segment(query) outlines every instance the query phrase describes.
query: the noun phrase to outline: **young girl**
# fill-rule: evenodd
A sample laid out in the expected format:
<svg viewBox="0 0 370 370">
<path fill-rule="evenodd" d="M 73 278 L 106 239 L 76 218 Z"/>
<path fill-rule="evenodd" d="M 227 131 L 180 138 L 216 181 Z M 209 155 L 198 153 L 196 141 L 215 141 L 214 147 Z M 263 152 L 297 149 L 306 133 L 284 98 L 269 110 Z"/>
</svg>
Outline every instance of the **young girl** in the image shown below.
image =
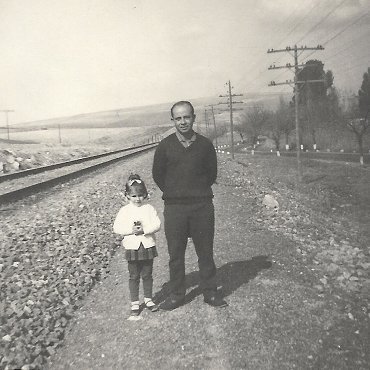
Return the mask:
<svg viewBox="0 0 370 370">
<path fill-rule="evenodd" d="M 125 195 L 129 203 L 121 208 L 118 213 L 114 222 L 113 228 L 114 232 L 124 236 L 122 243 L 125 249 L 125 257 L 128 262 L 129 278 L 129 287 L 131 299 L 131 315 L 138 316 L 140 311 L 139 296 L 139 291 L 140 275 L 143 281 L 144 299 L 145 307 L 153 312 L 158 310 L 158 306 L 152 301 L 152 292 L 153 280 L 152 276 L 153 260 L 157 255 L 155 240 L 155 233 L 160 230 L 161 223 L 156 211 L 152 205 L 144 203 L 148 196 L 147 188 L 138 174 L 130 175 L 125 187 Z"/>
</svg>

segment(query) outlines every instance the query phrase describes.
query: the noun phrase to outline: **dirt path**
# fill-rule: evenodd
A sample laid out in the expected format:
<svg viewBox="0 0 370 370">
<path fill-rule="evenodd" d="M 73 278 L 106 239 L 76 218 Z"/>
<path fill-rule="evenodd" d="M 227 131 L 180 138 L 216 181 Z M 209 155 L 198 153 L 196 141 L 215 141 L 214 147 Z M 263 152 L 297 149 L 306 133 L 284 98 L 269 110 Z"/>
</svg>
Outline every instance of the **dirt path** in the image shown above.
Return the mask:
<svg viewBox="0 0 370 370">
<path fill-rule="evenodd" d="M 256 202 L 241 188 L 225 185 L 222 180 L 214 187 L 216 214 L 215 260 L 218 267 L 218 287 L 229 304 L 228 308 L 214 309 L 204 304 L 197 286 L 198 280 L 196 255 L 190 241 L 187 252 L 187 304 L 173 311 L 153 313 L 143 310 L 140 321 L 127 321 L 128 301 L 127 267 L 120 249 L 111 263 L 110 274 L 93 289 L 71 324 L 63 345 L 50 360 L 48 370 L 69 369 L 176 369 L 191 368 L 200 369 L 366 369 L 369 362 L 366 337 L 361 331 L 365 329 L 360 323 L 345 316 L 336 296 L 318 293 L 314 287 L 319 278 L 315 269 L 296 252 L 296 246 L 294 242 L 263 227 L 254 217 Z M 159 301 L 166 296 L 166 284 L 168 277 L 168 260 L 163 230 L 159 234 L 160 257 L 155 260 L 154 279 L 154 290 Z M 161 214 L 163 207 L 159 192 L 153 195 L 152 203 Z"/>
</svg>

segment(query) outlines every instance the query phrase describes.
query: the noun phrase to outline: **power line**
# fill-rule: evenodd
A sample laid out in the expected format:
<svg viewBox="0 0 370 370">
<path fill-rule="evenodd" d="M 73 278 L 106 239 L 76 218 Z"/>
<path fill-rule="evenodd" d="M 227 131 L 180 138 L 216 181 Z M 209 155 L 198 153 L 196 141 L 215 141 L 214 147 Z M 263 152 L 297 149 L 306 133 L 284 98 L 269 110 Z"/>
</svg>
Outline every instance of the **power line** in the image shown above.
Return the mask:
<svg viewBox="0 0 370 370">
<path fill-rule="evenodd" d="M 370 13 L 370 9 L 368 12 L 364 14 L 360 17 L 354 21 L 352 22 L 347 26 L 335 35 L 326 41 L 324 42 L 324 46 L 325 45 L 333 40 L 349 28 L 358 22 L 363 18 L 369 14 Z"/>
<path fill-rule="evenodd" d="M 316 5 L 321 1 L 319 0 L 317 3 L 315 2 L 312 7 L 307 13 L 303 15 L 293 28 L 294 29 L 291 29 L 277 45 L 278 48 L 282 43 L 282 41 L 292 34 L 299 26 L 302 26 L 302 20 L 303 20 L 307 19 L 310 14 L 316 7 Z M 276 62 L 276 63 L 280 63 L 281 59 L 281 56 Z"/>
<path fill-rule="evenodd" d="M 297 4 L 299 5 L 295 7 L 284 20 L 281 21 L 275 28 L 271 29 L 269 33 L 271 34 L 275 34 L 279 29 L 281 23 L 286 24 L 287 24 L 288 21 L 297 11 L 298 10 L 302 8 L 302 3 L 301 5 Z"/>
<path fill-rule="evenodd" d="M 278 46 L 294 31 L 297 27 L 302 25 L 302 20 L 307 19 L 307 16 L 314 10 L 316 6 L 320 1 L 321 0 L 318 0 L 318 1 L 314 3 L 311 9 L 301 17 L 300 18 L 300 19 L 295 25 L 288 33 L 288 34 L 284 36 L 282 40 L 277 44 Z M 248 74 L 255 69 L 255 67 L 259 65 L 262 61 L 263 57 L 257 60 L 248 71 L 243 74 Z M 253 80 L 248 83 L 250 84 L 257 80 L 263 74 L 267 72 L 264 68 Z M 302 8 L 302 5 L 295 9 L 297 10 L 292 11 L 288 17 L 283 22 L 283 23 L 289 19 L 296 11 Z M 279 63 L 281 58 L 279 58 L 275 63 Z"/>
<path fill-rule="evenodd" d="M 216 149 L 218 146 L 217 133 L 215 117 L 214 111 L 214 107 L 211 103 L 211 105 L 207 105 L 206 107 L 211 107 L 211 110 L 213 122 L 214 129 L 215 143 Z"/>
<path fill-rule="evenodd" d="M 354 47 L 358 48 L 358 45 L 356 41 L 359 41 L 363 36 L 367 36 L 368 38 L 369 34 L 368 36 L 366 33 L 359 38 L 360 39 L 354 40 L 350 40 L 352 41 L 348 44 L 347 44 L 345 48 L 339 50 L 337 53 L 330 55 L 327 57 L 325 59 L 326 63 L 329 59 L 330 60 L 338 55 L 342 54 L 343 52 L 348 50 Z"/>
<path fill-rule="evenodd" d="M 290 85 L 294 84 L 295 113 L 296 138 L 297 156 L 298 181 L 301 182 L 302 180 L 302 169 L 300 155 L 301 148 L 300 137 L 299 107 L 299 84 L 308 84 L 309 87 L 311 83 L 324 82 L 324 79 L 311 80 L 299 81 L 299 72 L 302 70 L 299 68 L 303 66 L 298 63 L 298 51 L 303 52 L 307 50 L 322 50 L 324 49 L 321 44 L 316 47 L 298 47 L 295 44 L 294 47 L 286 47 L 286 49 L 268 49 L 267 53 L 286 52 L 294 51 L 294 65 L 292 65 L 289 63 L 285 66 L 276 67 L 275 65 L 269 67 L 268 69 L 271 70 L 282 68 L 292 69 L 294 67 L 294 81 L 279 82 L 271 81 L 269 86 L 286 85 Z"/>
<path fill-rule="evenodd" d="M 341 30 L 338 32 L 333 36 L 324 42 L 323 45 L 325 46 L 330 42 L 332 41 L 344 32 L 349 28 L 356 24 L 358 22 L 370 13 L 370 10 L 346 26 Z M 304 60 L 305 60 L 316 51 L 313 51 L 313 52 L 306 56 Z"/>
<path fill-rule="evenodd" d="M 333 8 L 317 23 L 296 43 L 298 43 L 314 30 L 321 24 L 333 13 L 348 0 L 343 0 Z M 352 26 L 358 22 L 367 15 L 370 11 L 367 12 L 360 17 L 349 24 L 343 29 L 323 43 L 325 45 L 333 40 Z M 263 70 L 251 81 L 247 82 L 252 85 L 262 75 L 267 71 Z M 306 56 L 303 60 L 307 60 L 310 56 L 316 52 L 316 49 Z M 305 16 L 305 19 L 315 8 L 316 3 L 309 11 Z M 285 37 L 291 34 L 297 27 L 301 23 L 298 23 Z M 281 59 L 280 57 L 276 63 L 278 63 Z M 254 66 L 259 64 L 258 60 Z M 294 12 L 289 15 L 291 16 Z M 277 76 L 280 77 L 281 75 Z"/>
<path fill-rule="evenodd" d="M 302 22 L 300 20 L 288 33 L 278 44 L 278 46 L 281 44 L 284 39 L 295 31 L 298 26 L 302 26 Z M 301 19 L 307 19 L 307 18 L 316 7 L 317 3 L 319 3 L 320 2 L 319 0 L 316 4 L 316 1 L 310 10 L 306 13 L 305 14 Z M 265 70 L 261 71 L 250 83 L 252 83 L 260 77 L 263 73 L 268 72 Z M 341 4 L 337 5 L 334 9 L 334 10 L 338 7 L 347 0 L 343 0 Z M 277 63 L 279 63 L 280 62 L 282 58 L 278 58 L 276 62 Z M 304 36 L 305 37 L 310 31 Z M 300 6 L 299 10 L 301 8 Z M 324 19 L 320 20 L 323 21 L 323 20 Z M 260 64 L 258 63 L 257 63 L 255 64 Z M 298 43 L 300 40 L 297 42 Z"/>
<path fill-rule="evenodd" d="M 347 1 L 349 0 L 342 0 L 340 4 L 337 5 L 332 9 L 317 23 L 303 36 L 300 40 L 296 41 L 296 45 L 297 44 L 300 42 L 308 35 L 314 30 L 321 24 L 335 11 Z"/>
<path fill-rule="evenodd" d="M 256 80 L 258 80 L 261 75 L 269 71 L 265 69 L 263 69 L 253 80 L 249 82 L 249 84 L 253 84 Z M 276 78 L 280 78 L 286 71 L 283 71 L 282 73 L 277 76 L 276 77 Z M 274 63 L 278 63 L 281 58 L 280 58 Z"/>
<path fill-rule="evenodd" d="M 312 8 L 310 9 L 308 13 L 307 13 L 296 23 L 295 27 L 292 28 L 277 45 L 279 47 L 284 39 L 285 39 L 289 36 L 300 26 L 302 26 L 302 19 L 307 19 L 307 18 L 312 11 L 316 8 L 317 3 L 321 2 L 320 1 L 320 0 L 318 2 L 313 4 Z"/>
<path fill-rule="evenodd" d="M 232 88 L 230 80 L 225 84 L 228 86 L 228 95 L 219 95 L 219 97 L 227 97 L 228 101 L 226 103 L 222 102 L 218 104 L 227 104 L 229 108 L 230 114 L 230 124 L 231 144 L 231 149 L 232 159 L 234 159 L 234 147 L 233 130 L 234 132 L 233 125 L 233 110 L 238 110 L 238 108 L 233 108 L 233 104 L 240 103 L 244 103 L 241 101 L 233 101 L 233 97 L 238 96 L 243 96 L 243 94 L 232 94 Z"/>
<path fill-rule="evenodd" d="M 355 65 L 353 65 L 349 68 L 344 68 L 346 69 L 340 68 L 344 66 L 342 66 L 337 69 L 332 69 L 336 72 L 340 71 L 345 72 L 347 72 L 357 68 L 361 66 L 365 66 L 364 62 L 363 62 Z M 362 59 L 369 58 L 370 56 L 363 56 L 365 57 L 361 58 Z"/>
<path fill-rule="evenodd" d="M 298 26 L 302 26 L 302 21 L 300 21 L 308 18 L 308 17 L 320 2 L 321 1 L 316 1 L 313 5 L 309 11 L 303 15 L 300 19 L 301 19 L 284 37 L 278 44 L 278 46 L 291 34 L 295 31 Z M 305 37 L 316 27 L 320 24 L 333 12 L 345 2 L 349 0 L 344 0 L 339 4 L 337 5 L 333 8 L 312 28 L 306 33 L 307 34 L 300 39 L 297 43 L 303 39 Z M 260 76 L 267 72 L 266 70 L 262 70 L 254 79 L 248 82 L 249 85 L 254 83 L 254 82 L 260 78 Z M 262 60 L 262 58 L 260 58 L 248 71 L 248 72 L 253 70 Z M 286 20 L 292 16 L 295 12 L 294 10 L 286 19 Z M 276 62 L 274 63 L 278 63 L 280 62 L 282 58 L 278 58 Z M 295 10 L 300 9 L 302 9 L 301 5 L 300 7 Z M 312 52 L 310 55 L 313 54 Z"/>
</svg>

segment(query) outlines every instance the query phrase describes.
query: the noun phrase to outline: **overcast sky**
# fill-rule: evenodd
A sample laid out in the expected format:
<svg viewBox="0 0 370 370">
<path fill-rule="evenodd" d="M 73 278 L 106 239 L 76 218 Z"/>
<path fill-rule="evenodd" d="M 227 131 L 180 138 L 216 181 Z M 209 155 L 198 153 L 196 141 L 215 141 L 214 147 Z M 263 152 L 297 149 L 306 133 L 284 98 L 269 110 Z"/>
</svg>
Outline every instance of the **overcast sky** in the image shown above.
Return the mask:
<svg viewBox="0 0 370 370">
<path fill-rule="evenodd" d="M 308 57 L 323 60 L 326 69 L 333 70 L 336 87 L 351 89 L 356 92 L 361 84 L 363 74 L 370 65 L 370 0 L 109 0 L 0 0 L 0 109 L 15 109 L 9 117 L 11 123 L 43 119 L 68 115 L 144 105 L 222 94 L 226 92 L 225 81 L 231 80 L 235 93 L 292 91 L 291 86 L 267 87 L 269 80 L 284 81 L 293 77 L 290 71 L 267 71 L 270 64 L 280 65 L 295 62 L 289 53 L 266 54 L 269 48 L 283 48 L 296 44 L 309 46 L 324 45 L 325 51 L 316 52 Z M 299 57 L 302 61 L 311 53 L 305 52 Z M 6 120 L 0 112 L 0 125 Z"/>
</svg>

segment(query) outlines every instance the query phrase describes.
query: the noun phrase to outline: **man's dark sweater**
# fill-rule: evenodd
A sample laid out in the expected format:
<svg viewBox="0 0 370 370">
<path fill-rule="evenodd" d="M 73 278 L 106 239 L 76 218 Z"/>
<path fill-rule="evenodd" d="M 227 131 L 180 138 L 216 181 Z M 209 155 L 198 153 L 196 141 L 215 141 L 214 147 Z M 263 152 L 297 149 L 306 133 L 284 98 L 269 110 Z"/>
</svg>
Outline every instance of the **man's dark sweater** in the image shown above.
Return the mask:
<svg viewBox="0 0 370 370">
<path fill-rule="evenodd" d="M 215 182 L 217 175 L 217 159 L 215 150 L 210 140 L 200 134 L 196 134 L 196 139 L 190 146 L 185 148 L 180 142 L 175 133 L 171 134 L 160 142 L 155 152 L 153 166 L 153 179 L 162 191 L 165 204 L 188 203 L 194 203 L 209 200 L 213 198 L 213 193 L 211 187 Z"/>
</svg>

